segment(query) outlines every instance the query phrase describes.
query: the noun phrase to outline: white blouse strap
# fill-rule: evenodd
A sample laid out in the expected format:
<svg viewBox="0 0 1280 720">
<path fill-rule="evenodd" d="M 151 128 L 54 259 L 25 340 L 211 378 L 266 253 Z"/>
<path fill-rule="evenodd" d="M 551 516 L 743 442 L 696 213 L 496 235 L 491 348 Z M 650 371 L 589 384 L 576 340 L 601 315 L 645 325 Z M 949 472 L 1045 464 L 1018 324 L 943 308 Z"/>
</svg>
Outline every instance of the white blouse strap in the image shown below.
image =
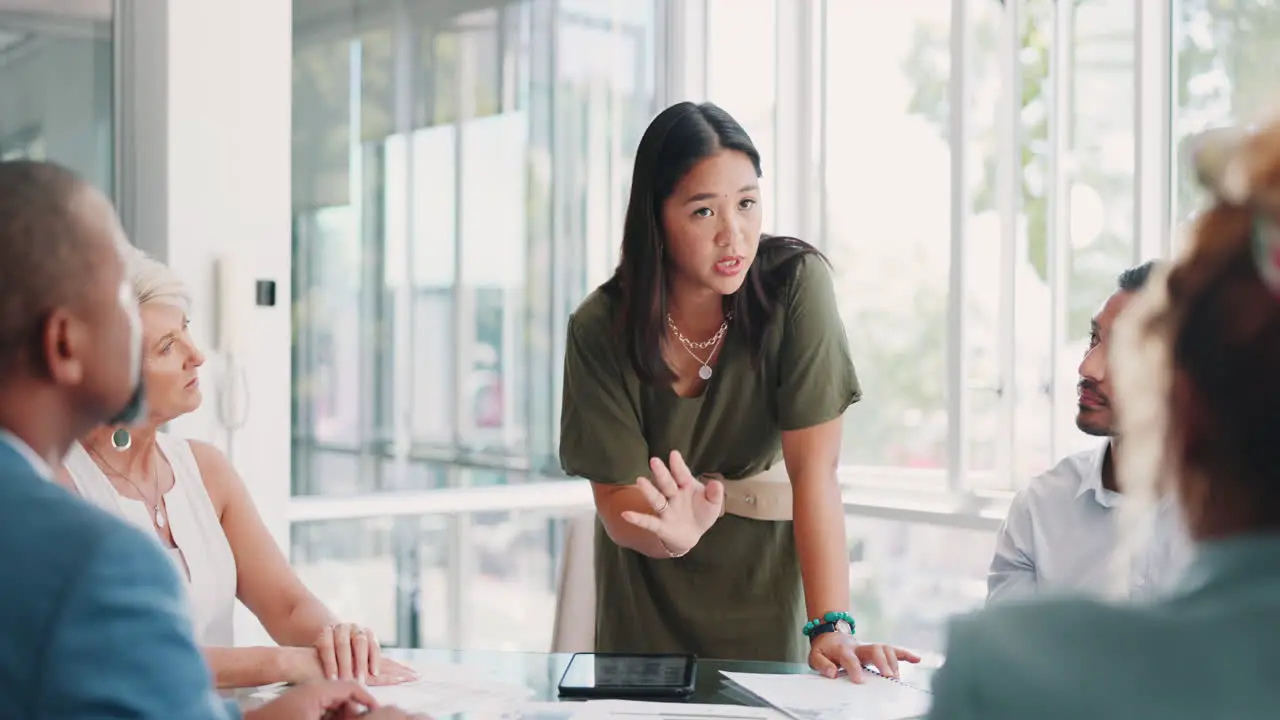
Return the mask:
<svg viewBox="0 0 1280 720">
<path fill-rule="evenodd" d="M 201 476 L 198 464 L 195 458 L 189 442 L 185 439 L 165 433 L 157 433 L 156 438 L 165 456 L 173 466 L 175 478 L 175 483 L 200 482 Z"/>
<path fill-rule="evenodd" d="M 63 461 L 81 497 L 101 507 L 117 507 L 119 502 L 117 493 L 107 477 L 83 445 L 78 441 L 73 443 Z"/>
</svg>

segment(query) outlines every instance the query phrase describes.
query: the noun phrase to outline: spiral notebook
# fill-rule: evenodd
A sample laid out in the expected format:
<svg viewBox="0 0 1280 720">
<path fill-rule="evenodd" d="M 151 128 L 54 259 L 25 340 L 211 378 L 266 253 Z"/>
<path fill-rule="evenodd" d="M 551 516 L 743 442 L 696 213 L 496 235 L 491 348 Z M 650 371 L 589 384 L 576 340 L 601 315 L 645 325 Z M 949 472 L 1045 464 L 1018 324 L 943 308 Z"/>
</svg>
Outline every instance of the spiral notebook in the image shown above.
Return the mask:
<svg viewBox="0 0 1280 720">
<path fill-rule="evenodd" d="M 932 695 L 924 689 L 870 672 L 866 673 L 866 681 L 858 685 L 842 677 L 831 679 L 815 674 L 765 674 L 721 672 L 731 683 L 785 714 L 796 720 L 905 720 L 922 717 L 928 712 Z"/>
</svg>

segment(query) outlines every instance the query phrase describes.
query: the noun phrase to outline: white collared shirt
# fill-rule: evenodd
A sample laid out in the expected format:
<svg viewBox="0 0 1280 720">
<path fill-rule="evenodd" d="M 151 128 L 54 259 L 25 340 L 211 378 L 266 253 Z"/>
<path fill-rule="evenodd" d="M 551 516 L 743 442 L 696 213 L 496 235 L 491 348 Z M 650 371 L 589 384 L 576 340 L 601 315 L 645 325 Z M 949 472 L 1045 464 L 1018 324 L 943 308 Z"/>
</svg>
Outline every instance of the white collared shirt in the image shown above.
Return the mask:
<svg viewBox="0 0 1280 720">
<path fill-rule="evenodd" d="M 51 481 L 54 477 L 53 471 L 46 461 L 42 458 L 24 441 L 6 429 L 0 428 L 0 441 L 8 444 L 31 465 L 34 470 L 43 478 Z"/>
<path fill-rule="evenodd" d="M 988 602 L 1046 592 L 1061 592 L 1105 595 L 1110 586 L 1118 540 L 1117 507 L 1126 499 L 1119 493 L 1102 487 L 1102 470 L 1109 442 L 1099 448 L 1068 456 L 1017 493 L 997 537 L 996 548 L 988 576 Z M 1157 505 L 1149 542 L 1131 565 L 1128 596 L 1132 599 L 1151 599 L 1171 587 L 1178 579 L 1193 550 L 1171 497 Z"/>
</svg>

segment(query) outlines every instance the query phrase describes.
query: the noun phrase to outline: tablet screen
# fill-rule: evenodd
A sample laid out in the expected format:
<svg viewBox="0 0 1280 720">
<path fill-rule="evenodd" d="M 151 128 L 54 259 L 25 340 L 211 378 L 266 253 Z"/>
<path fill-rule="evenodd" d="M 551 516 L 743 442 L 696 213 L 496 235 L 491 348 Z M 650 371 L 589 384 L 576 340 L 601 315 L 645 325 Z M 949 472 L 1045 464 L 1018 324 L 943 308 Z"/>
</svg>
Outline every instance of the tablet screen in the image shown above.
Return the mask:
<svg viewBox="0 0 1280 720">
<path fill-rule="evenodd" d="M 602 691 L 622 689 L 653 690 L 664 688 L 678 689 L 692 687 L 694 658 L 686 655 L 641 655 L 580 653 L 573 656 L 560 683 L 561 690 L 584 690 L 591 689 Z"/>
</svg>

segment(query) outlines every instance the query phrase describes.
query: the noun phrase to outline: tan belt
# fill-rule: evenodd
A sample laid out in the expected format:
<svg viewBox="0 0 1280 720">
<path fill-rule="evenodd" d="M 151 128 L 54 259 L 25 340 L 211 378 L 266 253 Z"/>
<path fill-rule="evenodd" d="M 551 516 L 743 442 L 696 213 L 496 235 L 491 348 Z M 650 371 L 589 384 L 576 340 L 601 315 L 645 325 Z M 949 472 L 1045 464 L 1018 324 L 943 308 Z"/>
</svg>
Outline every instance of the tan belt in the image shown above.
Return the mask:
<svg viewBox="0 0 1280 720">
<path fill-rule="evenodd" d="M 751 519 L 767 521 L 788 521 L 793 520 L 792 489 L 784 462 L 779 461 L 767 470 L 753 476 L 737 480 L 727 480 L 718 473 L 703 474 L 699 478 L 705 481 L 710 479 L 721 480 L 725 489 L 724 513 Z"/>
</svg>

